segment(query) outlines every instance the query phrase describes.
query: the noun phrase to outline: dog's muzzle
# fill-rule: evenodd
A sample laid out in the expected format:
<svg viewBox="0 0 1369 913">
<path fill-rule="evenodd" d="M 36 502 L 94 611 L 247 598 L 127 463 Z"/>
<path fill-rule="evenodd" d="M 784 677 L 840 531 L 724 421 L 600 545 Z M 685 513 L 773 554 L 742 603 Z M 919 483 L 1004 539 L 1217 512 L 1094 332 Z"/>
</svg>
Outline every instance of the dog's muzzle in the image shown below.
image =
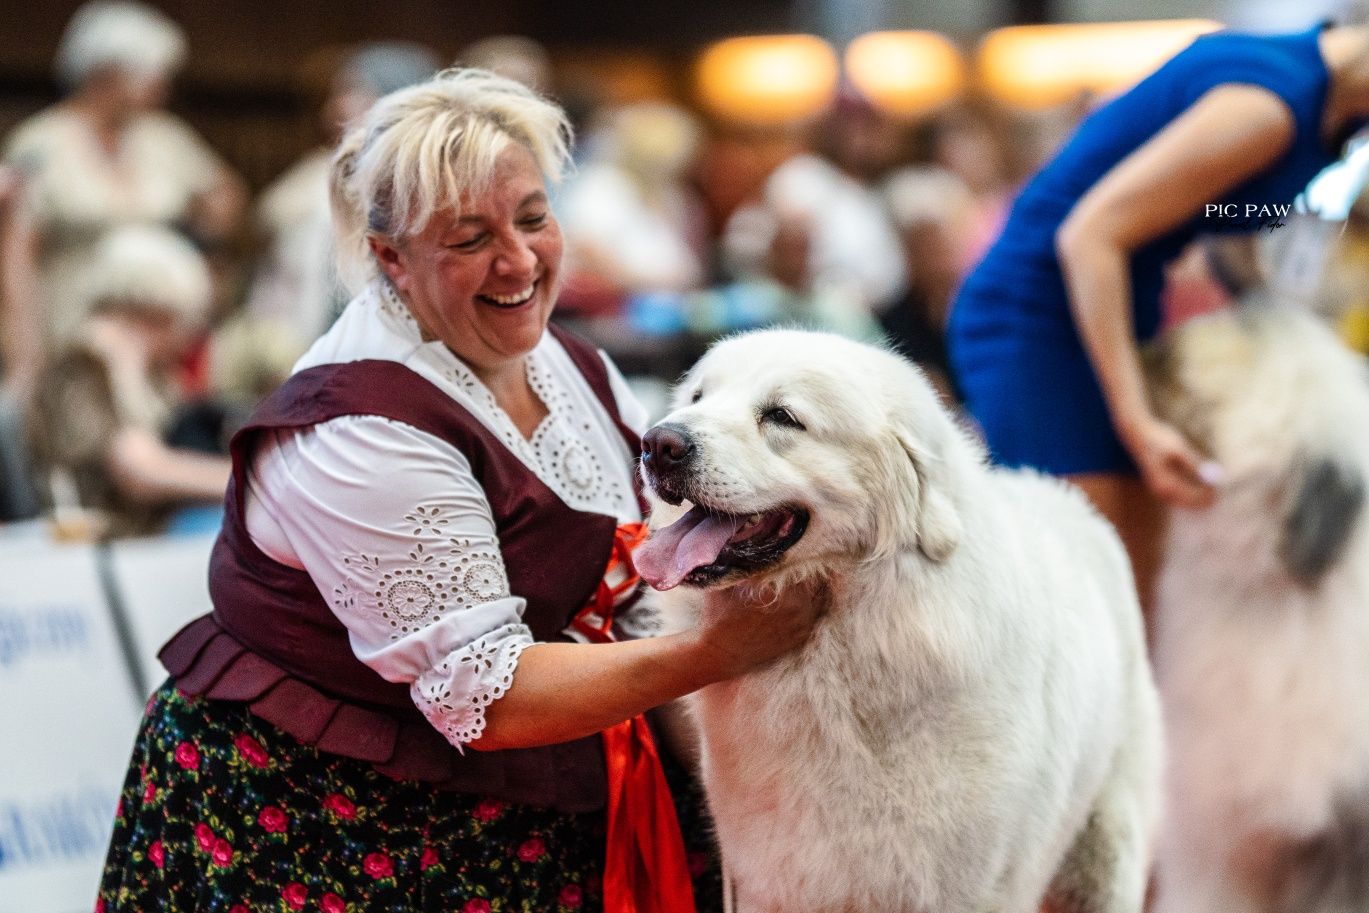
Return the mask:
<svg viewBox="0 0 1369 913">
<path fill-rule="evenodd" d="M 672 423 L 664 423 L 651 428 L 643 438 L 641 460 L 649 483 L 658 496 L 671 505 L 679 505 L 687 496 L 687 476 L 695 461 L 697 449 L 693 436 L 684 426 Z"/>
</svg>

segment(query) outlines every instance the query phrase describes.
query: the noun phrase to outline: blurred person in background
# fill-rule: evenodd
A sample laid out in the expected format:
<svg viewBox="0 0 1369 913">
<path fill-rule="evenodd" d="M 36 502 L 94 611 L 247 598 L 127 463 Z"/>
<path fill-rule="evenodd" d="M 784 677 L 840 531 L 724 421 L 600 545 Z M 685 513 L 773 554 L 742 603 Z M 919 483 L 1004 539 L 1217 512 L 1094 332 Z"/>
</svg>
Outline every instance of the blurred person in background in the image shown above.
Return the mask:
<svg viewBox="0 0 1369 913">
<path fill-rule="evenodd" d="M 813 282 L 829 289 L 844 287 L 860 300 L 867 311 L 878 314 L 902 293 L 907 279 L 898 234 L 874 179 L 897 161 L 896 147 L 885 119 L 863 99 L 845 95 L 818 128 L 814 145 L 828 149 L 832 157 L 805 151 L 786 159 L 765 180 L 759 200 L 735 209 L 723 230 L 722 251 L 724 269 L 735 276 L 763 272 L 773 238 L 771 213 L 784 213 L 786 220 L 802 217 L 810 227 L 809 262 Z"/>
<path fill-rule="evenodd" d="M 979 105 L 967 104 L 953 108 L 934 117 L 929 124 L 927 144 L 931 164 L 945 169 L 960 179 L 971 195 L 971 203 L 963 236 L 956 252 L 961 273 L 966 274 L 977 263 L 1000 233 L 1008 212 L 1014 185 L 1013 170 L 1009 160 L 1013 158 L 1006 136 L 1007 132 L 996 112 Z"/>
<path fill-rule="evenodd" d="M 0 522 L 32 518 L 39 508 L 24 430 L 24 417 L 45 362 L 44 334 L 32 270 L 31 246 L 34 240 L 26 209 L 19 204 L 22 175 L 18 170 L 0 163 Z"/>
<path fill-rule="evenodd" d="M 1262 36 L 1223 32 L 1202 37 L 1131 90 L 1096 111 L 1018 197 L 1002 234 L 963 286 L 951 313 L 951 350 L 958 381 L 997 462 L 1032 467 L 1073 480 L 1117 527 L 1130 554 L 1145 605 L 1157 565 L 1164 502 L 1198 508 L 1210 503 L 1220 474 L 1179 432 L 1156 416 L 1145 390 L 1137 345 L 1158 330 L 1164 269 L 1198 233 L 1252 232 L 1264 226 L 1263 216 L 1228 219 L 1205 217 L 1205 204 L 1289 204 L 1315 174 L 1335 160 L 1343 143 L 1369 116 L 1369 28 L 1319 26 L 1302 33 Z"/>
<path fill-rule="evenodd" d="M 211 299 L 211 278 L 203 259 L 186 239 L 163 227 L 130 225 L 110 230 L 91 253 L 88 317 L 56 355 L 40 381 L 32 424 L 36 456 L 47 477 L 57 476 L 55 499 L 67 497 L 61 490 L 67 478 L 79 503 L 55 505 L 92 510 L 107 521 L 111 536 L 144 535 L 160 532 L 178 509 L 219 502 L 231 468 L 227 458 L 169 446 L 165 440 L 181 404 L 175 378 L 176 366 L 207 318 Z"/>
<path fill-rule="evenodd" d="M 185 59 L 186 45 L 182 30 L 157 10 L 129 0 L 97 0 L 79 8 L 63 33 L 56 60 L 57 78 L 67 94 L 62 101 L 21 123 L 5 143 L 4 161 L 24 174 L 22 199 L 36 238 L 28 249 L 11 249 L 4 270 L 36 269 L 45 336 L 51 348 L 77 333 L 85 314 L 81 305 L 90 301 L 92 253 L 105 230 L 127 223 L 156 223 L 179 226 L 200 243 L 218 242 L 236 228 L 245 196 L 240 181 L 198 135 L 165 110 L 170 80 Z M 34 268 L 14 263 L 14 258 L 31 254 L 37 260 Z"/>
<path fill-rule="evenodd" d="M 550 94 L 552 87 L 552 69 L 550 57 L 545 48 L 533 39 L 518 35 L 494 35 L 476 41 L 464 48 L 457 56 L 457 65 L 487 70 L 518 82 L 543 95 Z"/>
<path fill-rule="evenodd" d="M 479 70 L 446 70 L 429 81 L 385 96 L 343 139 L 333 163 L 332 190 L 339 266 L 357 295 L 234 440 L 235 470 L 209 575 L 214 611 L 185 627 L 160 653 L 172 677 L 150 700 L 128 770 L 99 898 L 105 913 L 127 913 L 157 907 L 409 911 L 601 909 L 642 913 L 691 913 L 691 873 L 705 910 L 718 900 L 717 872 L 696 793 L 671 786 L 642 712 L 769 660 L 802 642 L 816 617 L 815 596 L 789 592 L 766 612 L 709 613 L 695 631 L 639 639 L 653 620 L 629 613 L 641 592 L 630 554 L 644 536 L 634 470 L 644 416 L 616 370 L 600 352 L 549 323 L 560 283 L 562 239 L 547 191 L 568 164 L 569 127 L 563 111 L 516 82 Z"/>
<path fill-rule="evenodd" d="M 700 200 L 686 179 L 700 149 L 702 130 L 691 114 L 670 103 L 653 101 L 628 104 L 600 112 L 597 126 L 585 141 L 586 158 L 557 197 L 557 208 L 567 237 L 567 309 L 590 314 L 612 312 L 633 297 L 665 293 L 673 296 L 701 287 L 706 277 L 706 217 Z"/>
<path fill-rule="evenodd" d="M 436 53 L 420 45 L 400 41 L 361 45 L 346 56 L 335 71 L 319 116 L 327 144 L 307 153 L 265 189 L 256 207 L 255 221 L 267 244 L 252 281 L 242 313 L 215 332 L 211 356 L 214 387 L 253 402 L 282 382 L 298 357 L 326 330 L 349 299 L 334 270 L 328 184 L 332 149 L 346 127 L 364 114 L 379 97 L 429 78 L 440 66 Z"/>
<path fill-rule="evenodd" d="M 687 297 L 686 321 L 692 333 L 710 338 L 731 332 L 773 325 L 798 326 L 837 333 L 864 342 L 879 342 L 882 331 L 862 296 L 848 284 L 829 285 L 813 273 L 812 260 L 813 226 L 809 212 L 788 212 L 757 207 L 751 216 L 768 221 L 751 229 L 766 238 L 766 257 L 735 281 Z"/>
<path fill-rule="evenodd" d="M 975 200 L 967 187 L 952 171 L 934 166 L 912 166 L 895 171 L 884 183 L 884 193 L 899 233 L 908 280 L 905 293 L 880 315 L 881 325 L 889 340 L 922 368 L 947 404 L 960 402 L 953 383 L 945 337 L 951 299 L 963 276 L 960 257 L 973 224 Z"/>
</svg>

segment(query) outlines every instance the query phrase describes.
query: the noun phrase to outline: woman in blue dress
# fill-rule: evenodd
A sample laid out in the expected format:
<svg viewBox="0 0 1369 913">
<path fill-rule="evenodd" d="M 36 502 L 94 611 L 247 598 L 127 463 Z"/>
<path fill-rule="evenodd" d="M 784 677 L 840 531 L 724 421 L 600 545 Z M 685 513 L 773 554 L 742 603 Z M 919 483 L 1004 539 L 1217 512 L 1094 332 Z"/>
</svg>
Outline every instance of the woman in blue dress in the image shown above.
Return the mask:
<svg viewBox="0 0 1369 913">
<path fill-rule="evenodd" d="M 964 284 L 951 312 L 951 359 L 969 407 L 984 431 L 993 458 L 1002 465 L 1031 467 L 1073 480 L 1115 525 L 1130 553 L 1144 604 L 1156 566 L 1163 502 L 1201 508 L 1212 500 L 1211 474 L 1194 448 L 1176 429 L 1157 418 L 1146 395 L 1137 345 L 1158 331 L 1163 268 L 1197 235 L 1273 228 L 1268 207 L 1289 203 L 1318 171 L 1335 160 L 1343 140 L 1369 116 L 1369 27 L 1317 27 L 1302 33 L 1264 36 L 1223 32 L 1201 37 L 1138 85 L 1093 113 L 1049 164 L 1022 190 L 1001 235 Z"/>
</svg>

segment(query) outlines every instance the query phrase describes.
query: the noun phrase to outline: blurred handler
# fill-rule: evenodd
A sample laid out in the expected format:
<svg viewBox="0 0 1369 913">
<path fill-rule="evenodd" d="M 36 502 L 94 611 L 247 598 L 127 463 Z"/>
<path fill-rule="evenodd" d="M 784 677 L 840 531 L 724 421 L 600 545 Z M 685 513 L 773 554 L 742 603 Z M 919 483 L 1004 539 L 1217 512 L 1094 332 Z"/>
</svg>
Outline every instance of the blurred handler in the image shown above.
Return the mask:
<svg viewBox="0 0 1369 913">
<path fill-rule="evenodd" d="M 26 256 L 35 258 L 42 325 L 50 347 L 70 337 L 80 325 L 89 296 L 92 256 L 102 234 L 113 226 L 131 223 L 158 223 L 180 226 L 200 241 L 214 241 L 229 233 L 238 221 L 244 197 L 240 181 L 196 133 L 164 110 L 170 79 L 184 60 L 186 46 L 182 30 L 158 11 L 127 0 L 97 0 L 79 8 L 66 28 L 57 53 L 56 72 L 67 98 L 22 123 L 5 143 L 4 161 L 23 172 L 26 204 L 36 244 L 8 247 L 3 265 L 7 274 L 33 268 L 21 261 Z"/>
<path fill-rule="evenodd" d="M 1144 601 L 1155 569 L 1163 501 L 1194 507 L 1211 502 L 1214 471 L 1186 439 L 1155 415 L 1145 392 L 1137 345 L 1158 331 L 1163 270 L 1198 233 L 1248 232 L 1276 225 L 1261 206 L 1290 203 L 1316 173 L 1337 158 L 1340 147 L 1369 115 L 1369 27 L 1318 27 L 1296 34 L 1261 36 L 1224 32 L 1202 37 L 1145 80 L 1089 117 L 1054 159 L 1023 190 L 1000 237 L 964 284 L 951 313 L 951 358 L 970 409 L 983 427 L 993 457 L 1001 464 L 1032 467 L 1073 480 L 1117 527 L 1130 553 Z"/>
</svg>

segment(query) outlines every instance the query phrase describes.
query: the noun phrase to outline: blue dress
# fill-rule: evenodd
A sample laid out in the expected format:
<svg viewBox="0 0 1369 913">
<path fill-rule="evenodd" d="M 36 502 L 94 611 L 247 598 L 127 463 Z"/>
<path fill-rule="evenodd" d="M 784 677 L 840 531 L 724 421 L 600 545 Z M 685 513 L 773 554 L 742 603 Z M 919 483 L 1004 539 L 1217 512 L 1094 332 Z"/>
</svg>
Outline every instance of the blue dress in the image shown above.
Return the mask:
<svg viewBox="0 0 1369 913">
<path fill-rule="evenodd" d="M 1115 435 L 1104 399 L 1073 322 L 1055 246 L 1056 232 L 1077 201 L 1111 168 L 1158 133 L 1208 91 L 1227 83 L 1262 87 L 1280 97 L 1294 115 L 1297 131 L 1289 149 L 1274 165 L 1214 202 L 1257 205 L 1290 203 L 1320 170 L 1337 159 L 1321 138 L 1322 117 L 1330 77 L 1318 44 L 1319 27 L 1291 35 L 1255 35 L 1225 32 L 1200 37 L 1144 81 L 1090 115 L 1054 159 L 1021 192 L 1000 236 L 961 288 L 951 313 L 949 336 L 952 363 L 970 410 L 983 428 L 993 459 L 1003 465 L 1032 467 L 1054 474 L 1135 471 L 1133 462 Z M 1159 328 L 1163 269 L 1196 235 L 1250 230 L 1262 224 L 1262 217 L 1228 219 L 1207 217 L 1200 211 L 1193 219 L 1135 251 L 1130 261 L 1134 326 L 1139 341 L 1150 339 Z"/>
</svg>

